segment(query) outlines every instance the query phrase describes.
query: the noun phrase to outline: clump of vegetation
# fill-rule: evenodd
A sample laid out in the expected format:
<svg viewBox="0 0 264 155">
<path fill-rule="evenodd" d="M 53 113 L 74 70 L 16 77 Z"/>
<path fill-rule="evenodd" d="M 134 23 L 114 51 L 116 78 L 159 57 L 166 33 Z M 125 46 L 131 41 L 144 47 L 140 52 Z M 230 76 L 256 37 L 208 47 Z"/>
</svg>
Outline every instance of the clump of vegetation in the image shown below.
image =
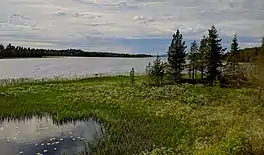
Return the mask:
<svg viewBox="0 0 264 155">
<path fill-rule="evenodd" d="M 130 77 L 132 85 L 134 85 L 135 81 L 135 71 L 133 67 L 132 70 L 130 72 Z"/>
</svg>

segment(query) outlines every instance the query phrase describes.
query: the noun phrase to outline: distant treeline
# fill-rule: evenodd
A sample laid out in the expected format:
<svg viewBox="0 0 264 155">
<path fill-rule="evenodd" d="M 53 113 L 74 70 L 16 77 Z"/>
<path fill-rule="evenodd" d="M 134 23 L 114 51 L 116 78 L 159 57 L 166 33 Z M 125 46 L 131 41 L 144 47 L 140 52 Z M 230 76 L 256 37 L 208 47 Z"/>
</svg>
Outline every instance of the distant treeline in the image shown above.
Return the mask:
<svg viewBox="0 0 264 155">
<path fill-rule="evenodd" d="M 82 50 L 78 49 L 55 50 L 49 49 L 43 49 L 27 48 L 19 46 L 14 46 L 10 44 L 9 44 L 5 47 L 4 45 L 0 44 L 0 58 L 38 58 L 54 56 L 64 56 L 86 57 L 152 57 L 152 55 L 142 54 L 130 54 L 120 53 L 100 52 L 86 52 Z"/>
<path fill-rule="evenodd" d="M 256 57 L 264 54 L 264 49 L 261 47 L 253 47 L 251 48 L 247 48 L 241 49 L 238 51 L 237 60 L 239 62 L 246 62 L 246 63 L 254 61 Z M 229 52 L 225 54 L 224 57 L 228 58 L 231 54 L 230 52 Z"/>
</svg>

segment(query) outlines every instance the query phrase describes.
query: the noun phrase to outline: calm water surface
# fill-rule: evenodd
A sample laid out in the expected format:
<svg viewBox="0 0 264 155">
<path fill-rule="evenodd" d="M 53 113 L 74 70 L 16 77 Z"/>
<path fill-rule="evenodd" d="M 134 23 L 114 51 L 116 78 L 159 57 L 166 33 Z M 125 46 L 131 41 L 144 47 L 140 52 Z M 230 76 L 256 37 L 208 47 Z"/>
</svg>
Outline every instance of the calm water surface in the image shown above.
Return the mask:
<svg viewBox="0 0 264 155">
<path fill-rule="evenodd" d="M 4 121 L 0 122 L 0 155 L 16 155 L 20 154 L 31 155 L 41 154 L 50 155 L 60 155 L 65 152 L 70 153 L 68 154 L 84 151 L 85 146 L 84 142 L 88 141 L 93 142 L 102 136 L 103 131 L 99 123 L 95 121 L 91 120 L 87 121 L 81 121 L 74 123 L 69 123 L 58 126 L 52 123 L 54 122 L 49 117 L 45 117 L 41 119 L 34 117 L 32 119 L 23 121 Z"/>
<path fill-rule="evenodd" d="M 0 59 L 0 79 L 13 78 L 29 78 L 31 77 L 38 78 L 59 76 L 66 77 L 80 76 L 84 76 L 89 74 L 92 75 L 100 73 L 107 74 L 113 74 L 126 73 L 130 72 L 131 68 L 135 68 L 136 73 L 143 73 L 147 64 L 155 60 L 154 56 L 153 58 L 94 58 L 72 57 L 64 57 L 60 58 L 41 58 L 19 59 Z M 166 60 L 166 57 L 161 59 Z"/>
</svg>

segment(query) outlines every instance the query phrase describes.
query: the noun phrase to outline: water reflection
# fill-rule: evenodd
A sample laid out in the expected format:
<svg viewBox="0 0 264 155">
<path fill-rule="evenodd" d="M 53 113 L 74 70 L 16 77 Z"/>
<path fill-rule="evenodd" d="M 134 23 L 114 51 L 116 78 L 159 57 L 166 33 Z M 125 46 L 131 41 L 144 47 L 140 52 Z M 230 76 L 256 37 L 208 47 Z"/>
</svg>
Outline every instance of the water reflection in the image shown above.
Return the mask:
<svg viewBox="0 0 264 155">
<path fill-rule="evenodd" d="M 0 122 L 0 154 L 7 155 L 15 155 L 19 154 L 34 155 L 38 154 L 59 155 L 65 152 L 69 154 L 84 151 L 84 142 L 87 141 L 93 142 L 94 141 L 102 136 L 102 129 L 99 123 L 94 120 L 82 121 L 73 122 L 60 125 L 54 124 L 52 119 L 48 117 L 44 117 L 41 119 L 37 117 L 32 117 L 34 118 L 22 121 L 11 121 L 5 120 Z"/>
</svg>

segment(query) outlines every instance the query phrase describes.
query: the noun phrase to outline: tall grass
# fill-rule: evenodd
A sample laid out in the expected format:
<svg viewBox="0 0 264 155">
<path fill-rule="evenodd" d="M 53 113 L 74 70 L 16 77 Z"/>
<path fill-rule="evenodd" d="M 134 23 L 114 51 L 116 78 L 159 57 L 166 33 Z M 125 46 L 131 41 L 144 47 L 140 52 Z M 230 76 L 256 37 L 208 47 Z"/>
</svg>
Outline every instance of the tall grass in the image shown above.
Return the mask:
<svg viewBox="0 0 264 155">
<path fill-rule="evenodd" d="M 80 75 L 76 75 L 68 77 L 64 76 L 43 77 L 35 78 L 34 77 L 28 78 L 10 78 L 0 79 L 0 87 L 11 86 L 15 86 L 23 84 L 38 84 L 53 83 L 70 82 L 84 80 L 89 80 L 99 78 L 105 77 L 104 78 L 120 76 L 127 76 L 131 73 L 127 72 L 123 72 L 121 73 L 104 73 L 92 74 Z M 137 76 L 141 76 L 145 75 L 145 73 L 133 73 Z"/>
<path fill-rule="evenodd" d="M 257 100 L 255 90 L 245 88 L 241 89 L 210 87 L 202 85 L 192 85 L 188 84 L 176 85 L 166 85 L 162 87 L 155 87 L 144 85 L 144 76 L 135 76 L 135 84 L 132 86 L 129 76 L 114 76 L 112 77 L 88 78 L 87 79 L 58 82 L 49 81 L 37 84 L 31 82 L 24 84 L 10 84 L 0 88 L 0 116 L 2 119 L 7 118 L 14 118 L 29 117 L 46 113 L 50 115 L 58 121 L 64 121 L 77 119 L 96 118 L 99 120 L 106 130 L 106 136 L 99 140 L 91 149 L 94 154 L 112 155 L 141 154 L 240 154 L 244 153 L 261 154 L 264 152 L 264 134 L 263 115 L 264 111 L 262 103 L 263 99 Z"/>
</svg>

